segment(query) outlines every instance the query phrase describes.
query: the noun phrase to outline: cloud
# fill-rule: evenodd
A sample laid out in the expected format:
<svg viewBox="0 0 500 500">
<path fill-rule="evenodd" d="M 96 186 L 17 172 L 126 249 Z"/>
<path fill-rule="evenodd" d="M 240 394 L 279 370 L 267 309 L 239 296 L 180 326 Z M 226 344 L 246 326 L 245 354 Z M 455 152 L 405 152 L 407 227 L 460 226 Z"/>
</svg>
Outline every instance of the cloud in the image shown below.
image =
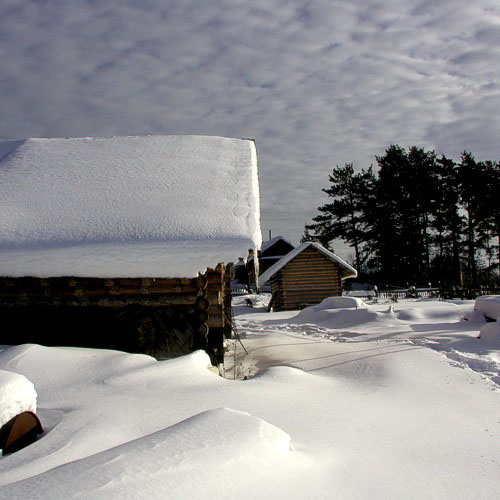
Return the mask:
<svg viewBox="0 0 500 500">
<path fill-rule="evenodd" d="M 500 74 L 500 8 L 496 0 L 480 0 L 468 5 L 451 0 L 343 1 L 256 0 L 252 2 L 230 0 L 169 0 L 48 1 L 4 0 L 0 3 L 0 111 L 0 138 L 11 139 L 33 136 L 70 136 L 140 134 L 208 134 L 256 138 L 259 153 L 264 229 L 269 227 L 296 240 L 320 203 L 329 172 L 335 165 L 353 161 L 357 167 L 368 167 L 390 143 L 426 146 L 453 157 L 466 148 L 482 159 L 500 158 L 498 109 L 500 104 L 498 85 Z"/>
</svg>

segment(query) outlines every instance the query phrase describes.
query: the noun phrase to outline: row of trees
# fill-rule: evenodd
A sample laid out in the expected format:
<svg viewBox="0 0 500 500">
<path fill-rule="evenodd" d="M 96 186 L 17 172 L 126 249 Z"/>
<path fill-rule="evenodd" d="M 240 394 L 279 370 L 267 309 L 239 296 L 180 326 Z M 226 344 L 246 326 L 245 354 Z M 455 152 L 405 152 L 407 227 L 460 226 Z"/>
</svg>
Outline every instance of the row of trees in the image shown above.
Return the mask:
<svg viewBox="0 0 500 500">
<path fill-rule="evenodd" d="M 317 208 L 319 212 L 310 225 L 306 225 L 302 240 L 315 240 L 327 246 L 332 240 L 340 238 L 349 243 L 354 249 L 354 264 L 358 270 L 379 280 L 394 284 L 440 282 L 445 286 L 460 286 L 474 288 L 498 278 L 499 260 L 500 194 L 500 162 L 476 161 L 472 153 L 464 152 L 459 163 L 444 156 L 438 157 L 435 152 L 414 146 L 407 150 L 397 145 L 390 145 L 383 156 L 376 157 L 378 172 L 371 168 L 355 171 L 352 164 L 334 168 L 329 178 L 330 186 L 323 190 L 333 201 Z"/>
</svg>

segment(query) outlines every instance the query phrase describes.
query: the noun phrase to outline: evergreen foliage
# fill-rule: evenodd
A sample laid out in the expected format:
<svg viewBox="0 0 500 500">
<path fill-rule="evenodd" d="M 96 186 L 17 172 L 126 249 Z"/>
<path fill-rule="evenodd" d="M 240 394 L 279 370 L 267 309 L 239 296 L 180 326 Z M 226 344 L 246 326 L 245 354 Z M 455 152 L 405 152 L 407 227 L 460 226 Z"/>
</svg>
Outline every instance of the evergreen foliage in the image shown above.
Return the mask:
<svg viewBox="0 0 500 500">
<path fill-rule="evenodd" d="M 463 151 L 460 163 L 417 146 L 405 149 L 398 145 L 390 145 L 382 156 L 376 157 L 378 170 L 376 175 L 371 166 L 368 170 L 355 171 L 353 163 L 335 167 L 329 177 L 329 187 L 322 190 L 331 198 L 331 202 L 319 207 L 311 225 L 306 225 L 303 237 L 326 245 L 334 239 L 342 239 L 351 245 L 355 254 L 355 265 L 361 273 L 377 273 L 385 282 L 397 284 L 426 284 L 431 281 L 449 288 L 460 286 L 472 289 L 498 281 L 499 259 L 500 193 L 500 162 L 476 161 L 472 153 Z"/>
<path fill-rule="evenodd" d="M 351 244 L 355 253 L 355 264 L 359 268 L 364 264 L 368 257 L 368 244 L 366 236 L 368 229 L 366 222 L 366 202 L 369 198 L 373 189 L 372 185 L 375 180 L 372 169 L 363 170 L 359 173 L 355 173 L 352 163 L 344 166 L 334 168 L 332 173 L 329 177 L 330 187 L 322 190 L 334 201 L 318 208 L 320 214 L 313 218 L 314 223 L 305 227 L 307 232 L 313 231 L 313 235 L 323 246 L 327 246 L 331 240 L 339 238 Z"/>
</svg>

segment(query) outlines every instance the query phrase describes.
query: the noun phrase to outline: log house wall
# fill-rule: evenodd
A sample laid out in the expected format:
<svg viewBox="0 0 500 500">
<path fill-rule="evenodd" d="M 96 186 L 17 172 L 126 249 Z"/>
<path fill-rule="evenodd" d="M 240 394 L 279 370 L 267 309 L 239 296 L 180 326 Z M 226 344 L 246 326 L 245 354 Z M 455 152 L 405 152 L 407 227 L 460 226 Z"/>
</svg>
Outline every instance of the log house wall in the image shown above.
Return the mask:
<svg viewBox="0 0 500 500">
<path fill-rule="evenodd" d="M 23 277 L 18 278 L 0 277 L 0 320 L 1 324 L 0 343 L 15 344 L 31 342 L 49 345 L 66 345 L 111 348 L 145 353 L 158 357 L 174 357 L 201 348 L 206 350 L 215 365 L 223 362 L 222 334 L 231 329 L 225 320 L 231 298 L 228 299 L 230 267 L 220 264 L 214 269 L 208 269 L 206 273 L 195 278 L 106 278 L 59 277 L 45 278 Z"/>
</svg>

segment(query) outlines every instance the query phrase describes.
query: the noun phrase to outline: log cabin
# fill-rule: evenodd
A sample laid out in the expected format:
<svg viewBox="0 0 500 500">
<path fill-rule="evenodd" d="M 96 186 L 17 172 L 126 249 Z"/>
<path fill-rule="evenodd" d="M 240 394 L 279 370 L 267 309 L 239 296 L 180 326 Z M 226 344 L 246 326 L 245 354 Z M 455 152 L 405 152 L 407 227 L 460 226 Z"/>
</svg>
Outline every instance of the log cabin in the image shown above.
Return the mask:
<svg viewBox="0 0 500 500">
<path fill-rule="evenodd" d="M 268 281 L 271 283 L 272 299 L 272 307 L 274 311 L 295 310 L 318 303 L 328 297 L 342 295 L 342 283 L 344 279 L 357 277 L 357 271 L 334 254 L 316 242 L 305 242 L 287 254 L 259 277 L 260 284 Z"/>
<path fill-rule="evenodd" d="M 0 344 L 38 343 L 52 345 L 109 348 L 149 354 L 158 358 L 173 357 L 204 348 L 214 365 L 222 363 L 224 338 L 231 335 L 231 300 L 230 291 L 231 263 L 246 250 L 260 246 L 259 198 L 255 141 L 202 136 L 148 136 L 138 137 L 31 139 L 19 141 L 0 141 Z"/>
</svg>

